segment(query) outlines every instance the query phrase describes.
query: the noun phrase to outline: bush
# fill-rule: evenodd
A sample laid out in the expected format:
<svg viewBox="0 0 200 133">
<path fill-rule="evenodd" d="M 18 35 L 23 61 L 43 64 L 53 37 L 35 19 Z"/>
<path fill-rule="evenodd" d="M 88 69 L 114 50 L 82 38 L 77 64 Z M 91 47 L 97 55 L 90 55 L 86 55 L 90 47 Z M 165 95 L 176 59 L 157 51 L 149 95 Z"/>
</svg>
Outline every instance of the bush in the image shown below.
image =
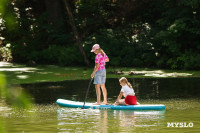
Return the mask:
<svg viewBox="0 0 200 133">
<path fill-rule="evenodd" d="M 3 61 L 12 61 L 12 56 L 10 46 L 11 48 L 11 44 L 6 44 L 6 46 L 0 46 L 0 60 Z"/>
<path fill-rule="evenodd" d="M 38 56 L 40 57 L 38 61 L 42 63 L 55 64 L 64 66 L 65 65 L 79 65 L 83 63 L 82 58 L 82 57 L 79 51 L 75 46 L 69 47 L 62 46 L 56 45 L 50 45 L 48 49 L 42 50 L 44 51 L 39 52 Z M 38 54 L 33 54 L 36 55 Z"/>
</svg>

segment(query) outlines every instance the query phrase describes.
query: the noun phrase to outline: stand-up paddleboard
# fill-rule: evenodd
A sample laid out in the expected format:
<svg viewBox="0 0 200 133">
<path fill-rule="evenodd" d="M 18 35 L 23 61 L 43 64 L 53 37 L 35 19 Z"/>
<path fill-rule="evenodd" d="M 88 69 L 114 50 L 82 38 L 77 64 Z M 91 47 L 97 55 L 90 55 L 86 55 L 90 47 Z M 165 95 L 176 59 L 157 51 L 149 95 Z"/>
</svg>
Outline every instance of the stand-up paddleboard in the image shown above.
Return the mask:
<svg viewBox="0 0 200 133">
<path fill-rule="evenodd" d="M 129 106 L 121 105 L 93 105 L 93 103 L 86 103 L 84 107 L 86 109 L 90 108 L 95 109 L 104 109 L 121 110 L 163 110 L 165 109 L 165 105 L 159 104 L 154 104 L 156 105 L 151 104 L 137 105 L 127 105 Z M 83 102 L 70 101 L 70 100 L 59 99 L 55 102 L 59 105 L 63 107 L 76 108 L 82 108 L 83 104 Z"/>
</svg>

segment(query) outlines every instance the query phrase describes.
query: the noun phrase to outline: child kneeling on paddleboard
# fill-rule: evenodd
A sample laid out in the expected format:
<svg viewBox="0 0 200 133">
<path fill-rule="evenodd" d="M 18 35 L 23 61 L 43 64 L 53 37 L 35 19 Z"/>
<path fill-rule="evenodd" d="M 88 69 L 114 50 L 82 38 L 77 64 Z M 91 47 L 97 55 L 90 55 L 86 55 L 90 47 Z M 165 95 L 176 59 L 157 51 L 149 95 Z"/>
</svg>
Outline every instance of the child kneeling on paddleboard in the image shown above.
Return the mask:
<svg viewBox="0 0 200 133">
<path fill-rule="evenodd" d="M 132 86 L 125 77 L 122 77 L 119 81 L 121 86 L 122 86 L 120 93 L 115 103 L 115 105 L 120 105 L 118 104 L 123 105 L 135 105 L 139 104 L 137 101 L 134 91 L 132 87 Z M 125 98 L 126 99 L 121 99 L 122 97 L 123 95 Z"/>
</svg>

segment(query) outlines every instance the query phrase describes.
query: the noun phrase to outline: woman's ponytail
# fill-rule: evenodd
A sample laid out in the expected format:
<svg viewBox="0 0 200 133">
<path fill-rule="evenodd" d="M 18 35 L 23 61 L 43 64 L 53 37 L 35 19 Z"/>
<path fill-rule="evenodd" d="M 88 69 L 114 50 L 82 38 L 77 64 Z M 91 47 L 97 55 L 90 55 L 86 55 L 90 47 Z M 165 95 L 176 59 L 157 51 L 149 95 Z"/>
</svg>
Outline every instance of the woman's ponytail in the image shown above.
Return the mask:
<svg viewBox="0 0 200 133">
<path fill-rule="evenodd" d="M 103 57 L 105 55 L 105 51 L 104 53 L 103 49 L 100 48 L 100 50 L 99 48 L 100 52 L 102 55 Z"/>
</svg>

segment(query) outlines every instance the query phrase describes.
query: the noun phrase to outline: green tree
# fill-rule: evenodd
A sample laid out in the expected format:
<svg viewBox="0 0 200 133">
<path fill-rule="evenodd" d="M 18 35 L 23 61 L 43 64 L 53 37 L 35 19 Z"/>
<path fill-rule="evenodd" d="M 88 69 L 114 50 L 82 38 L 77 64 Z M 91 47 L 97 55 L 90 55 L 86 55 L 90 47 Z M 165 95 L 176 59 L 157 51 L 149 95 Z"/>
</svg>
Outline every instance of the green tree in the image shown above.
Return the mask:
<svg viewBox="0 0 200 133">
<path fill-rule="evenodd" d="M 199 61 L 200 57 L 199 34 L 200 36 L 200 25 L 199 27 L 200 22 L 199 17 L 200 19 L 199 12 L 200 3 L 198 0 L 194 0 L 190 1 L 188 0 L 185 0 L 181 1 L 165 1 L 163 6 L 164 6 L 166 10 L 162 13 L 162 17 L 160 19 L 156 20 L 160 27 L 160 31 L 155 35 L 156 39 L 160 44 L 158 49 L 162 50 L 160 51 L 159 52 L 160 56 L 160 60 L 164 60 L 162 62 L 163 64 L 165 61 L 167 66 L 173 69 L 199 69 L 200 65 Z"/>
<path fill-rule="evenodd" d="M 70 1 L 66 0 L 62 1 L 44 0 L 46 1 L 33 0 L 29 1 L 25 0 L 12 1 L 1 0 L 1 12 L 2 24 L 0 24 L 1 36 L 5 38 L 4 45 L 8 43 L 12 44 L 12 53 L 14 61 L 19 62 L 25 62 L 33 60 L 39 63 L 43 63 L 63 65 L 82 65 L 86 62 L 93 62 L 93 55 L 90 51 L 93 43 L 99 43 L 111 59 L 109 64 L 113 66 L 142 67 L 154 67 L 174 69 L 200 69 L 200 62 L 199 64 L 200 54 L 199 37 L 200 31 L 199 0 L 134 0 L 130 1 L 114 0 L 84 0 Z"/>
</svg>

